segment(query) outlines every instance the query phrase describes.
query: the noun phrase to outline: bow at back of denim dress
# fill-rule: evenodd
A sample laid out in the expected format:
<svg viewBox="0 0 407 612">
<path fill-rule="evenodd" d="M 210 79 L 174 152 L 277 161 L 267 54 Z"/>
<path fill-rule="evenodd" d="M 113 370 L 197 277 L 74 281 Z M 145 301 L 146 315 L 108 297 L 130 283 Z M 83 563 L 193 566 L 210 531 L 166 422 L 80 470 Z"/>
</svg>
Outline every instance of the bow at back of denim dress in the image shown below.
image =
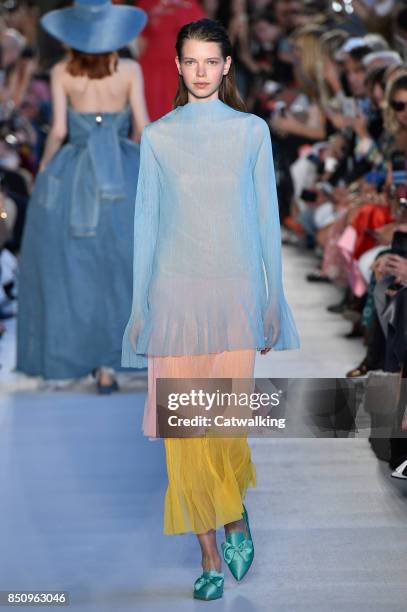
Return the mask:
<svg viewBox="0 0 407 612">
<path fill-rule="evenodd" d="M 138 177 L 140 146 L 129 139 L 130 108 L 120 112 L 104 113 L 85 113 L 68 110 L 68 140 L 38 176 L 29 205 L 22 248 L 20 273 L 17 368 L 26 373 L 54 379 L 74 378 L 89 374 L 92 369 L 103 365 L 121 369 L 121 342 L 132 300 L 132 267 L 134 207 Z"/>
<path fill-rule="evenodd" d="M 134 219 L 134 268 L 132 309 L 123 339 L 122 365 L 133 367 L 145 367 L 149 355 L 196 355 L 241 349 L 269 347 L 278 350 L 298 348 L 300 344 L 295 323 L 284 293 L 282 270 L 280 224 L 270 132 L 267 123 L 255 115 L 239 111 L 217 100 L 191 102 L 177 108 L 145 128 L 142 135 L 140 169 Z"/>
</svg>

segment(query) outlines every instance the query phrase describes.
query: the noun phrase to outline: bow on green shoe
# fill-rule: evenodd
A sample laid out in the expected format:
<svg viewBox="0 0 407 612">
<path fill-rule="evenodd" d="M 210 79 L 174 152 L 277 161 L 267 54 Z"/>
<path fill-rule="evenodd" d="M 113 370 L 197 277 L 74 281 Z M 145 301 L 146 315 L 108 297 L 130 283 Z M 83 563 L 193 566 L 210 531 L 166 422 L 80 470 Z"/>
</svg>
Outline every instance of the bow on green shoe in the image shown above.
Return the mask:
<svg viewBox="0 0 407 612">
<path fill-rule="evenodd" d="M 229 566 L 233 559 L 235 560 L 240 556 L 245 563 L 249 563 L 252 557 L 253 551 L 253 545 L 251 541 L 245 539 L 243 533 L 239 532 L 230 535 L 230 540 L 223 544 L 223 553 L 224 559 Z M 240 538 L 241 540 L 239 544 L 232 544 L 233 540 L 238 541 Z"/>
<path fill-rule="evenodd" d="M 226 542 L 222 544 L 223 557 L 235 579 L 239 581 L 245 576 L 251 565 L 254 557 L 254 547 L 250 531 L 247 512 L 244 506 L 243 517 L 247 533 L 247 538 L 244 532 L 240 531 L 231 531 L 226 537 Z"/>
<path fill-rule="evenodd" d="M 224 585 L 224 574 L 215 570 L 210 570 L 206 571 L 203 571 L 202 575 L 195 581 L 193 594 L 194 598 L 204 600 L 214 600 L 222 597 Z"/>
</svg>

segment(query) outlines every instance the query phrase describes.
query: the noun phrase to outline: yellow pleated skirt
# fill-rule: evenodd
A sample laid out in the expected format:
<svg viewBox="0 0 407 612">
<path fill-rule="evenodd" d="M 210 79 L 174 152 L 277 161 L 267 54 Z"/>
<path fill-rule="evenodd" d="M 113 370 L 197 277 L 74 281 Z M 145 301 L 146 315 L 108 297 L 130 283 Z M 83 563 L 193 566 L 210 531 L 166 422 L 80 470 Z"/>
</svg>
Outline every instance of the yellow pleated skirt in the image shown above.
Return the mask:
<svg viewBox="0 0 407 612">
<path fill-rule="evenodd" d="M 242 504 L 248 487 L 256 487 L 256 469 L 251 460 L 251 453 L 246 437 L 235 438 L 197 437 L 193 438 L 165 438 L 165 446 L 168 482 L 164 504 L 164 534 L 180 534 L 190 532 L 201 534 L 241 518 L 243 508 Z M 153 438 L 156 434 L 156 406 L 155 383 L 157 378 L 253 378 L 255 355 L 255 349 L 248 349 L 193 356 L 148 357 L 148 395 L 146 400 L 143 423 L 143 432 Z"/>
</svg>

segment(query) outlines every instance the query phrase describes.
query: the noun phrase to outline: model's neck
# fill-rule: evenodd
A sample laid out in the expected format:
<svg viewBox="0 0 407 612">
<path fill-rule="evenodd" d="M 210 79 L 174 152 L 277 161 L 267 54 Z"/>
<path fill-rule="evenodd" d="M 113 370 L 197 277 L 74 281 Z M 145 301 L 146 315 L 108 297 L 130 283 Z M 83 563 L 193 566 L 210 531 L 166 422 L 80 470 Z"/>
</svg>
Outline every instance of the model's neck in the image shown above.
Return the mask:
<svg viewBox="0 0 407 612">
<path fill-rule="evenodd" d="M 204 117 L 210 117 L 215 115 L 226 105 L 218 98 L 213 98 L 211 99 L 202 99 L 191 101 L 182 106 L 183 113 L 189 116 Z"/>
</svg>

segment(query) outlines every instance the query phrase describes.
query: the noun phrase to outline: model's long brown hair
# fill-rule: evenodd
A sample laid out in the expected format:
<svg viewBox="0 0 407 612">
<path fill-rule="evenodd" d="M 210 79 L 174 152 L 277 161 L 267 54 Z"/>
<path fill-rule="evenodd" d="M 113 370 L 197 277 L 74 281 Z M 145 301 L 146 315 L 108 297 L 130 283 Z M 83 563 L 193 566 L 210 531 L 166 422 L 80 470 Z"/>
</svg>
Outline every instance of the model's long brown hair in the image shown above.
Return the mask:
<svg viewBox="0 0 407 612">
<path fill-rule="evenodd" d="M 225 61 L 228 56 L 233 56 L 232 46 L 226 30 L 220 22 L 206 18 L 189 23 L 183 26 L 178 33 L 176 44 L 177 54 L 181 62 L 184 42 L 191 39 L 207 42 L 214 42 L 219 44 L 222 56 Z M 235 109 L 241 111 L 246 111 L 246 106 L 239 94 L 236 83 L 234 66 L 232 62 L 228 74 L 223 76 L 219 89 L 218 97 L 221 101 Z M 185 105 L 188 101 L 188 91 L 186 87 L 182 75 L 178 76 L 178 87 L 173 104 L 173 108 Z"/>
<path fill-rule="evenodd" d="M 91 79 L 101 79 L 111 75 L 116 71 L 118 62 L 118 56 L 117 52 L 113 52 L 96 54 L 85 53 L 70 48 L 68 56 L 67 71 L 71 76 L 86 76 Z"/>
</svg>

